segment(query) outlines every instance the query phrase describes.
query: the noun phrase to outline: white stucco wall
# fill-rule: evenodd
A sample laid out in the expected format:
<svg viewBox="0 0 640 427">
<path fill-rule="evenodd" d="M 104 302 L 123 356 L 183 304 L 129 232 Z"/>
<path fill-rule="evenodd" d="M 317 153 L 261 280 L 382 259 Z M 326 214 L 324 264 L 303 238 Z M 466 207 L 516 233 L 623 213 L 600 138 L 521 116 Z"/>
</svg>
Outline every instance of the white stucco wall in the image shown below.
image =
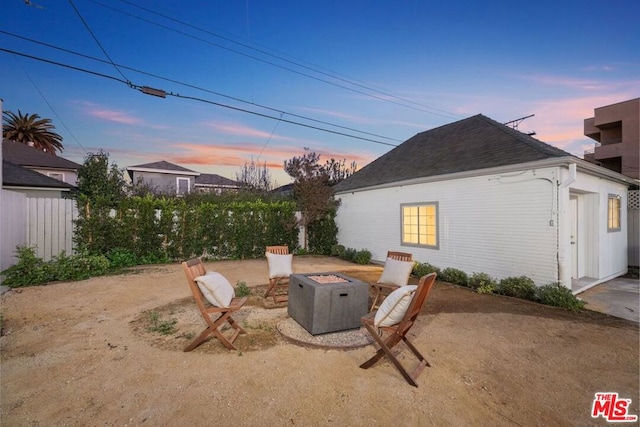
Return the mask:
<svg viewBox="0 0 640 427">
<path fill-rule="evenodd" d="M 388 250 L 400 250 L 413 253 L 415 261 L 430 263 L 440 268 L 455 267 L 468 273 L 483 272 L 498 278 L 526 275 L 541 285 L 558 280 L 557 249 L 558 230 L 557 223 L 557 168 L 542 169 L 434 182 L 337 195 L 342 201 L 336 220 L 339 228 L 338 241 L 347 247 L 371 250 L 373 260 L 384 260 Z M 439 202 L 439 249 L 433 249 L 401 245 L 400 224 L 400 204 L 419 202 Z"/>
<path fill-rule="evenodd" d="M 571 288 L 574 257 L 577 262 L 577 278 L 586 278 L 592 282 L 600 282 L 627 273 L 627 185 L 578 168 L 575 174 L 565 165 L 438 181 L 349 193 L 338 194 L 341 204 L 336 218 L 339 243 L 349 248 L 371 250 L 373 260 L 384 261 L 388 249 L 412 252 L 416 261 L 430 263 L 440 268 L 455 267 L 468 273 L 485 272 L 498 279 L 513 276 L 528 276 L 540 285 L 558 281 Z M 439 248 L 430 248 L 401 245 L 401 203 L 437 202 L 439 209 Z M 621 200 L 621 229 L 614 232 L 607 231 L 607 203 L 609 194 L 619 195 Z M 574 231 L 571 198 L 577 200 L 577 235 L 572 237 Z M 579 242 L 574 253 L 572 241 Z"/>
<path fill-rule="evenodd" d="M 627 247 L 628 241 L 627 226 L 628 185 L 578 171 L 577 178 L 567 189 L 561 192 L 561 197 L 567 201 L 570 196 L 578 199 L 578 239 L 579 244 L 578 265 L 578 277 L 590 277 L 598 281 L 606 280 L 626 273 L 628 268 L 627 255 Z M 607 216 L 608 198 L 610 194 L 620 196 L 621 205 L 620 214 L 620 231 L 607 231 Z M 561 255 L 566 256 L 571 247 L 561 247 Z M 568 238 L 571 230 L 563 230 L 563 235 Z"/>
</svg>

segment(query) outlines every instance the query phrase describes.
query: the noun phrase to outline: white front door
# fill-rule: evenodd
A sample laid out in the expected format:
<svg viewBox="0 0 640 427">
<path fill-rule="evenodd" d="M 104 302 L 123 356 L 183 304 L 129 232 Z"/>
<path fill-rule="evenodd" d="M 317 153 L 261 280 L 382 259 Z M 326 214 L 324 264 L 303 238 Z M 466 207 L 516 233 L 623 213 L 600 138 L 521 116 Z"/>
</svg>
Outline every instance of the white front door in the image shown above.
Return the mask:
<svg viewBox="0 0 640 427">
<path fill-rule="evenodd" d="M 579 252 L 578 248 L 579 242 L 578 237 L 578 201 L 577 197 L 570 197 L 571 215 L 571 234 L 570 238 L 571 250 L 571 276 L 574 280 L 579 278 L 578 261 L 578 256 Z"/>
</svg>

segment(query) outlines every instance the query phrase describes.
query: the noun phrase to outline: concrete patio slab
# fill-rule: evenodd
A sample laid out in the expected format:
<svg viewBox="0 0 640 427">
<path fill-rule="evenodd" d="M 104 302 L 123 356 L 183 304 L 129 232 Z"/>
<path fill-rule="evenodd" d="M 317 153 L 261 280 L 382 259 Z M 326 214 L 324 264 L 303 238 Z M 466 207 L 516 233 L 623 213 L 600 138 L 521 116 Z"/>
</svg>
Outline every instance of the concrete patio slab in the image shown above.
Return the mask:
<svg viewBox="0 0 640 427">
<path fill-rule="evenodd" d="M 626 277 L 620 277 L 604 283 L 603 283 L 577 295 L 577 297 L 583 300 L 586 304 L 587 309 L 604 313 L 612 316 L 630 320 L 636 322 L 640 322 L 640 280 Z"/>
</svg>

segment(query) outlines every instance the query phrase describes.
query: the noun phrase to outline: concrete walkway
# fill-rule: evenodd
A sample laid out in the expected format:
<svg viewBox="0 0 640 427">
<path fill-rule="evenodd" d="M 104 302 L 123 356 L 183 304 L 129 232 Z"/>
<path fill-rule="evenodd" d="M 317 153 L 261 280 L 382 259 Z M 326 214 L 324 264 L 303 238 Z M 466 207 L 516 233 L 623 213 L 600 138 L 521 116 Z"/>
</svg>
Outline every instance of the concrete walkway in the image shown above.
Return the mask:
<svg viewBox="0 0 640 427">
<path fill-rule="evenodd" d="M 606 314 L 640 323 L 640 280 L 631 278 L 620 277 L 604 283 L 602 283 L 576 296 L 586 302 L 586 308 L 590 310 L 601 312 Z"/>
</svg>

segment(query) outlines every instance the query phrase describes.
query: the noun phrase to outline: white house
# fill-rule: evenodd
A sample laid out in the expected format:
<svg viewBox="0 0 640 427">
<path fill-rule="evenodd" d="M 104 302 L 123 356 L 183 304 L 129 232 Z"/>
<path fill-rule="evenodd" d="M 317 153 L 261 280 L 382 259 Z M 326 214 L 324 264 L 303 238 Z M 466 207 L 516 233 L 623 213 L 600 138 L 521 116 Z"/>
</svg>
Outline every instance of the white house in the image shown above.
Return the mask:
<svg viewBox="0 0 640 427">
<path fill-rule="evenodd" d="M 454 123 L 417 134 L 337 185 L 334 194 L 342 201 L 336 217 L 339 243 L 349 248 L 371 250 L 373 260 L 383 261 L 388 250 L 411 252 L 417 262 L 427 262 L 440 268 L 453 267 L 469 273 L 484 272 L 498 279 L 513 276 L 528 276 L 540 285 L 559 281 L 576 293 L 627 272 L 627 188 L 639 184 L 636 180 L 587 162 L 482 115 L 477 115 Z"/>
</svg>

